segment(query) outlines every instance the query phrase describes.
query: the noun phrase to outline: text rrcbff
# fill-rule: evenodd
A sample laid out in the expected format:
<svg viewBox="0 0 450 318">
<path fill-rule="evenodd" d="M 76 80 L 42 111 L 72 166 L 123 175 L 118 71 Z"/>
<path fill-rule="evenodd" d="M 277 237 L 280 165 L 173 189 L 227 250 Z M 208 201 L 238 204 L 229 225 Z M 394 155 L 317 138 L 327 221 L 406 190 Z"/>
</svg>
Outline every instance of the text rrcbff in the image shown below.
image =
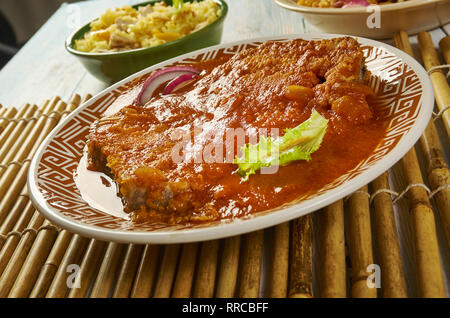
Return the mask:
<svg viewBox="0 0 450 318">
<path fill-rule="evenodd" d="M 265 312 L 268 308 L 268 303 L 258 302 L 254 303 L 227 303 L 226 310 L 228 312 Z"/>
</svg>

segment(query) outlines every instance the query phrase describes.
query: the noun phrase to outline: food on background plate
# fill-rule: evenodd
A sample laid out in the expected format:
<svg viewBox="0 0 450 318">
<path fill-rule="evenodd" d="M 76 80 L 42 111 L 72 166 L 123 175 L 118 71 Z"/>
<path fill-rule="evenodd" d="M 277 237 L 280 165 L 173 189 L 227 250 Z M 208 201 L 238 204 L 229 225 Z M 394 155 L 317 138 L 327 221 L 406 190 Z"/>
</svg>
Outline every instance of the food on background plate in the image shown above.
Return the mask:
<svg viewBox="0 0 450 318">
<path fill-rule="evenodd" d="M 380 5 L 385 4 L 407 1 L 408 0 L 297 0 L 297 4 L 305 6 L 329 8 L 329 7 L 340 8 L 344 8 L 358 6 Z"/>
<path fill-rule="evenodd" d="M 378 110 L 369 105 L 373 90 L 366 85 L 367 75 L 364 64 L 364 55 L 359 43 L 353 37 L 316 41 L 301 40 L 266 42 L 256 47 L 248 48 L 232 56 L 218 54 L 212 59 L 189 65 L 176 66 L 155 72 L 135 85 L 141 85 L 141 92 L 134 97 L 135 102 L 122 108 L 115 114 L 98 119 L 93 125 L 88 140 L 88 169 L 107 173 L 116 183 L 125 208 L 134 222 L 169 223 L 196 223 L 244 216 L 277 207 L 315 192 L 355 167 L 372 153 L 385 133 L 386 123 L 378 117 Z M 249 154 L 256 149 L 256 160 Z M 276 144 L 275 151 L 267 144 Z M 237 132 L 245 132 L 244 138 Z M 275 168 L 264 172 L 263 168 Z"/>
<path fill-rule="evenodd" d="M 181 38 L 206 26 L 216 20 L 221 15 L 221 9 L 218 3 L 213 0 L 207 0 L 196 2 L 184 2 L 179 0 L 174 2 L 173 6 L 169 6 L 163 1 L 144 6 L 140 6 L 136 9 L 130 6 L 126 6 L 119 8 L 108 9 L 104 14 L 90 24 L 90 31 L 85 34 L 83 39 L 75 40 L 75 49 L 79 51 L 97 53 L 123 51 L 151 47 L 166 43 Z"/>
</svg>

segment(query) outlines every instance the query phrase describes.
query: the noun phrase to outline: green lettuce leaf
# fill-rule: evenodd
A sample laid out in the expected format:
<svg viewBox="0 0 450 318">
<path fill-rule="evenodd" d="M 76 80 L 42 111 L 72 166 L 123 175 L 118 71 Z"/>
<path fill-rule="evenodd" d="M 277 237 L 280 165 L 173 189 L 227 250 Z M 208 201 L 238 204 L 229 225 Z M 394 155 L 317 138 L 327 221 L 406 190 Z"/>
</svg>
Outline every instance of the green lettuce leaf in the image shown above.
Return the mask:
<svg viewBox="0 0 450 318">
<path fill-rule="evenodd" d="M 241 149 L 242 156 L 234 159 L 233 163 L 238 165 L 237 171 L 241 176 L 243 181 L 247 181 L 250 175 L 255 174 L 255 172 L 263 167 L 276 166 L 281 166 L 290 162 L 298 160 L 305 160 L 309 161 L 311 158 L 311 154 L 319 148 L 327 129 L 328 120 L 321 116 L 318 112 L 314 110 L 309 119 L 294 128 L 285 130 L 285 135 L 273 141 L 270 137 L 262 136 L 257 144 L 252 144 L 244 145 Z"/>
</svg>

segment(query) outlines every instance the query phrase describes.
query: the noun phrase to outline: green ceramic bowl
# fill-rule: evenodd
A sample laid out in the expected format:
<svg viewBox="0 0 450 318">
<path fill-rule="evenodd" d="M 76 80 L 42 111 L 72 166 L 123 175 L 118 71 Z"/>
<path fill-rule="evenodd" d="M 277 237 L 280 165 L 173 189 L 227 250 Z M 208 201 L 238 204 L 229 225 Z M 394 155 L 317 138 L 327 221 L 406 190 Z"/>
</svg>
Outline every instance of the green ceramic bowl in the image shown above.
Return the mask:
<svg viewBox="0 0 450 318">
<path fill-rule="evenodd" d="M 110 83 L 116 82 L 138 71 L 155 64 L 176 56 L 220 43 L 222 34 L 224 20 L 228 10 L 227 4 L 222 0 L 216 0 L 221 7 L 223 13 L 216 20 L 207 26 L 182 38 L 160 45 L 148 48 L 143 48 L 119 52 L 105 53 L 90 53 L 78 51 L 74 48 L 75 40 L 83 38 L 84 34 L 90 30 L 90 23 L 85 25 L 71 35 L 66 41 L 65 45 L 67 50 L 72 54 L 76 56 L 90 73 L 101 80 Z M 138 4 L 133 6 L 134 8 L 162 1 L 160 0 L 153 0 Z M 168 5 L 172 5 L 172 0 L 164 0 Z M 194 0 L 186 0 L 185 1 L 191 2 Z"/>
</svg>

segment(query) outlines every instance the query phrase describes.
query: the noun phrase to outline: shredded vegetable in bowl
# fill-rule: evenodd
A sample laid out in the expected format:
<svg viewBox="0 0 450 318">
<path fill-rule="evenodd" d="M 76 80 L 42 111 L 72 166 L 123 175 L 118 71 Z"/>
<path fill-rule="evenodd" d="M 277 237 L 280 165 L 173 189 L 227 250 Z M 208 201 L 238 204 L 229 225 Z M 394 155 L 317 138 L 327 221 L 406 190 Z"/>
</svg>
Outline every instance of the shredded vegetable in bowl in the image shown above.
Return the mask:
<svg viewBox="0 0 450 318">
<path fill-rule="evenodd" d="M 156 46 L 162 44 L 181 38 L 206 26 L 216 20 L 221 15 L 221 9 L 217 2 L 213 0 L 203 0 L 205 1 L 193 2 L 174 1 L 174 6 L 168 6 L 164 1 L 158 2 L 153 5 L 149 4 L 136 9 L 130 6 L 109 9 L 97 19 L 90 23 L 91 30 L 85 34 L 84 38 L 75 41 L 75 49 L 80 51 L 97 53 L 106 52 L 115 52 Z"/>
</svg>

